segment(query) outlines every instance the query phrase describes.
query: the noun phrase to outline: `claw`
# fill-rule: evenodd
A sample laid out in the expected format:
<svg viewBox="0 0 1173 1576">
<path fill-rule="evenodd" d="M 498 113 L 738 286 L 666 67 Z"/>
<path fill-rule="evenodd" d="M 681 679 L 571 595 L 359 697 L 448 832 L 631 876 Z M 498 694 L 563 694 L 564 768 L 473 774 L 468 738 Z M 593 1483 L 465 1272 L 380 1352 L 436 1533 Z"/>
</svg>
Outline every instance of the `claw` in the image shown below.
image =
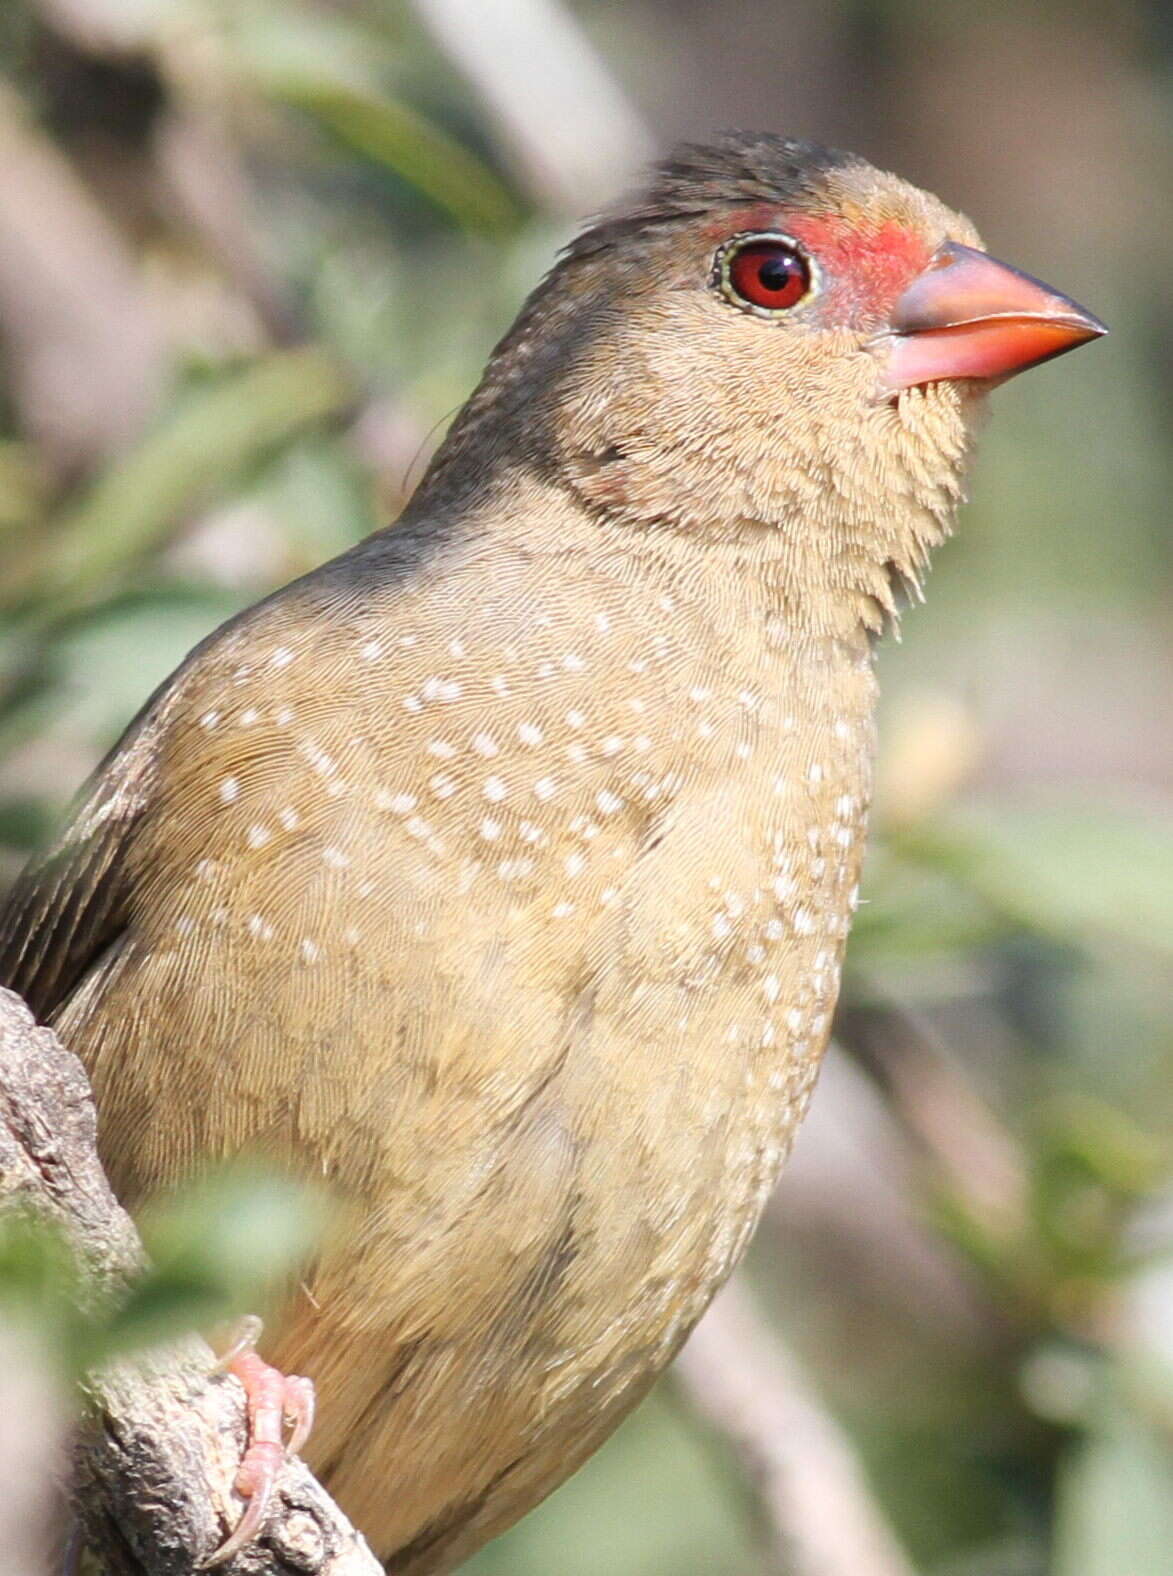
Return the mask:
<svg viewBox="0 0 1173 1576">
<path fill-rule="evenodd" d="M 254 1349 L 263 1329 L 260 1319 L 252 1316 L 242 1321 L 233 1342 L 216 1366 L 215 1372 L 235 1374 L 245 1388 L 247 1403 L 247 1445 L 234 1481 L 235 1491 L 248 1501 L 242 1518 L 226 1541 L 200 1565 L 206 1570 L 225 1563 L 257 1537 L 265 1519 L 285 1457 L 299 1452 L 311 1432 L 314 1414 L 314 1389 L 310 1379 L 284 1374 L 261 1359 Z M 283 1438 L 286 1423 L 292 1428 L 287 1446 Z"/>
</svg>

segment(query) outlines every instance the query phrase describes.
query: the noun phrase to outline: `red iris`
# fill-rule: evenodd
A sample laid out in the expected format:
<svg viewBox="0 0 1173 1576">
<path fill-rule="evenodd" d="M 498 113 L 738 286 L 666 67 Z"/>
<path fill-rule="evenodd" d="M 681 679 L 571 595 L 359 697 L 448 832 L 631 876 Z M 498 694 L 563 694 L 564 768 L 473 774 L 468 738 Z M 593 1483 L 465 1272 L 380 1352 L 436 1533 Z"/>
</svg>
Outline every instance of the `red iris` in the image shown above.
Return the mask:
<svg viewBox="0 0 1173 1576">
<path fill-rule="evenodd" d="M 738 297 L 751 305 L 768 310 L 785 310 L 798 304 L 809 291 L 811 282 L 810 270 L 806 259 L 791 245 L 782 240 L 762 239 L 743 243 L 728 262 L 728 285 Z"/>
</svg>

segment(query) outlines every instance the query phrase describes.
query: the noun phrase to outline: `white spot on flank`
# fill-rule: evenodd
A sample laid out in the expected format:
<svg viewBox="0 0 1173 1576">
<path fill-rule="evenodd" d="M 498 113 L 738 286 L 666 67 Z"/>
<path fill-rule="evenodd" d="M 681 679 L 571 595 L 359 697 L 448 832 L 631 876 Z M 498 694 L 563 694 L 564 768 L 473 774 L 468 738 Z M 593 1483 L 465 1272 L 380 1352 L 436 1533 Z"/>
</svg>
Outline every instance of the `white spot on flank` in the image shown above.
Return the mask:
<svg viewBox="0 0 1173 1576">
<path fill-rule="evenodd" d="M 850 816 L 855 809 L 855 800 L 853 796 L 846 794 L 841 796 L 836 802 L 836 813 L 842 817 Z"/>
<path fill-rule="evenodd" d="M 178 935 L 185 936 L 191 934 L 195 927 L 195 922 L 191 915 L 181 915 L 175 922 L 174 929 Z"/>
<path fill-rule="evenodd" d="M 517 879 L 523 879 L 533 873 L 534 863 L 530 858 L 518 858 L 514 859 L 501 861 L 497 867 L 497 873 L 502 880 L 509 881 Z"/>
<path fill-rule="evenodd" d="M 477 754 L 484 758 L 491 758 L 500 753 L 498 744 L 488 733 L 480 732 L 473 737 L 472 744 L 473 748 Z"/>
<path fill-rule="evenodd" d="M 769 975 L 762 982 L 762 990 L 768 1002 L 772 1004 L 776 1001 L 780 993 L 781 983 L 777 975 Z"/>
<path fill-rule="evenodd" d="M 834 735 L 843 742 L 851 737 L 851 729 L 848 723 L 844 720 L 840 719 L 834 725 Z"/>
<path fill-rule="evenodd" d="M 621 796 L 609 790 L 602 790 L 596 795 L 595 802 L 599 810 L 604 814 L 608 815 L 613 814 L 622 809 L 624 802 Z"/>
<path fill-rule="evenodd" d="M 555 905 L 551 912 L 552 918 L 559 918 L 568 917 L 574 913 L 574 903 L 563 901 Z"/>
<path fill-rule="evenodd" d="M 255 848 L 260 848 L 270 841 L 272 835 L 269 829 L 263 825 L 258 823 L 249 827 L 246 835 L 246 839 L 249 846 Z"/>
<path fill-rule="evenodd" d="M 348 867 L 351 862 L 350 857 L 341 849 L 333 845 L 323 848 L 322 857 L 324 863 L 333 868 L 340 869 Z"/>
<path fill-rule="evenodd" d="M 463 658 L 466 654 L 466 648 L 463 642 L 458 638 L 453 638 L 449 643 L 448 650 L 453 657 L 458 659 Z"/>
<path fill-rule="evenodd" d="M 259 711 L 255 708 L 250 707 L 241 712 L 239 719 L 239 725 L 242 727 L 249 727 L 254 725 L 258 722 L 260 715 Z"/>
<path fill-rule="evenodd" d="M 584 855 L 578 852 L 573 852 L 564 859 L 564 866 L 567 876 L 576 877 L 582 873 L 586 866 L 586 859 Z"/>
<path fill-rule="evenodd" d="M 282 828 L 287 831 L 294 831 L 300 823 L 300 818 L 297 811 L 291 806 L 285 806 L 277 812 L 277 819 Z"/>
<path fill-rule="evenodd" d="M 289 647 L 277 647 L 272 654 L 270 660 L 271 666 L 281 668 L 290 664 L 294 658 L 294 653 Z"/>
<path fill-rule="evenodd" d="M 430 778 L 429 785 L 436 798 L 445 799 L 449 797 L 456 791 L 457 785 L 455 779 L 445 773 L 437 773 Z"/>
<path fill-rule="evenodd" d="M 815 929 L 814 917 L 806 907 L 800 906 L 794 910 L 792 917 L 792 924 L 795 932 L 800 935 L 808 935 L 813 933 Z"/>
<path fill-rule="evenodd" d="M 604 739 L 601 749 L 604 756 L 609 757 L 616 755 L 623 749 L 625 741 L 621 735 L 611 734 Z"/>
<path fill-rule="evenodd" d="M 702 686 L 693 686 L 689 692 L 689 699 L 696 703 L 701 703 L 711 698 L 712 693 L 709 688 Z"/>
<path fill-rule="evenodd" d="M 227 776 L 221 780 L 218 791 L 221 802 L 227 804 L 235 802 L 239 798 L 240 788 L 238 779 L 232 776 Z"/>
<path fill-rule="evenodd" d="M 620 895 L 618 886 L 607 886 L 600 894 L 599 902 L 601 906 L 607 906 L 615 902 Z"/>
<path fill-rule="evenodd" d="M 421 694 L 425 700 L 453 701 L 459 698 L 462 692 L 462 687 L 458 681 L 445 679 L 437 675 L 433 675 L 427 679 L 421 687 Z"/>
<path fill-rule="evenodd" d="M 418 636 L 413 633 L 406 633 L 397 638 L 399 646 L 406 649 L 415 646 L 418 641 Z"/>
<path fill-rule="evenodd" d="M 572 709 L 566 713 L 565 719 L 569 727 L 576 729 L 580 729 L 585 725 L 586 719 L 584 714 L 580 710 Z"/>
<path fill-rule="evenodd" d="M 452 759 L 456 754 L 456 747 L 448 741 L 440 739 L 433 739 L 427 746 L 428 753 L 435 757 L 443 759 Z"/>
<path fill-rule="evenodd" d="M 213 709 L 204 713 L 200 719 L 200 723 L 201 727 L 208 731 L 214 730 L 221 720 L 221 711 Z"/>
<path fill-rule="evenodd" d="M 552 798 L 557 793 L 557 786 L 554 780 L 548 776 L 540 779 L 534 784 L 533 790 L 535 797 L 544 802 Z"/>
<path fill-rule="evenodd" d="M 204 857 L 194 867 L 197 878 L 204 881 L 212 880 L 218 872 L 218 867 L 215 861 Z"/>
<path fill-rule="evenodd" d="M 824 767 L 819 763 L 812 763 L 808 771 L 808 781 L 812 784 L 818 784 L 822 782 L 824 775 Z"/>
<path fill-rule="evenodd" d="M 529 820 L 524 820 L 519 824 L 518 832 L 523 842 L 533 845 L 544 843 L 546 839 L 541 827 Z"/>
<path fill-rule="evenodd" d="M 494 775 L 487 778 L 484 784 L 483 790 L 484 798 L 493 803 L 499 803 L 505 799 L 508 791 L 506 783 L 498 776 Z"/>
<path fill-rule="evenodd" d="M 247 923 L 248 932 L 256 939 L 266 941 L 272 939 L 274 933 L 272 926 L 268 924 L 260 914 L 252 914 Z"/>
<path fill-rule="evenodd" d="M 381 642 L 377 640 L 371 640 L 364 643 L 361 648 L 361 654 L 364 660 L 375 661 L 381 658 L 384 653 L 384 648 Z"/>
<path fill-rule="evenodd" d="M 304 741 L 299 747 L 300 751 L 308 761 L 312 768 L 320 775 L 327 778 L 335 776 L 337 769 L 337 763 L 329 753 L 322 749 L 312 741 Z"/>
<path fill-rule="evenodd" d="M 312 964 L 316 962 L 322 957 L 321 948 L 311 938 L 303 938 L 299 945 L 299 953 L 304 962 Z"/>
<path fill-rule="evenodd" d="M 402 704 L 404 709 L 411 713 L 417 713 L 421 711 L 423 706 L 423 702 L 418 695 L 411 694 L 403 698 Z"/>
<path fill-rule="evenodd" d="M 495 841 L 500 838 L 502 831 L 502 823 L 496 818 L 485 816 L 480 823 L 480 836 L 487 841 Z"/>
<path fill-rule="evenodd" d="M 602 612 L 596 612 L 594 616 L 595 627 L 601 632 L 605 633 L 609 631 L 611 627 L 609 616 Z"/>
<path fill-rule="evenodd" d="M 496 674 L 490 680 L 490 687 L 495 694 L 499 696 L 506 696 L 509 692 L 509 685 L 507 680 L 504 675 Z"/>
<path fill-rule="evenodd" d="M 294 713 L 293 708 L 287 705 L 283 705 L 276 710 L 274 719 L 277 725 L 282 727 L 290 725 L 294 719 Z"/>
<path fill-rule="evenodd" d="M 524 744 L 531 746 L 541 745 L 543 738 L 542 730 L 534 724 L 526 722 L 519 725 L 517 730 L 520 741 Z"/>
<path fill-rule="evenodd" d="M 571 652 L 563 655 L 561 662 L 564 669 L 569 672 L 580 672 L 584 670 L 586 665 L 585 660 L 576 653 Z"/>
</svg>

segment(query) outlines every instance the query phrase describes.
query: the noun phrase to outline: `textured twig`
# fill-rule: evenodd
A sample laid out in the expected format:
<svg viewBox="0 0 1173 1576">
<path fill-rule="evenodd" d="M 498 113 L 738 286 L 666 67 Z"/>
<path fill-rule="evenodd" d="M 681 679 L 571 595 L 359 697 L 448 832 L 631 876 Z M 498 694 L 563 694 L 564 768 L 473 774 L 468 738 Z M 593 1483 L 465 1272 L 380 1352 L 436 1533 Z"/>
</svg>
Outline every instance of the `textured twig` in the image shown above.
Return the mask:
<svg viewBox="0 0 1173 1576">
<path fill-rule="evenodd" d="M 771 1569 L 785 1576 L 914 1576 L 913 1569 L 871 1495 L 851 1443 L 811 1390 L 798 1362 L 781 1341 L 763 1327 L 736 1281 L 719 1296 L 679 1358 L 676 1371 L 695 1410 L 728 1439 L 759 1498 L 769 1534 Z"/>
<path fill-rule="evenodd" d="M 235 1379 L 212 1378 L 213 1355 L 195 1336 L 136 1360 L 113 1365 L 90 1378 L 88 1417 L 76 1451 L 76 1501 L 91 1545 L 106 1576 L 191 1576 L 239 1517 L 242 1504 L 230 1488 L 244 1438 L 243 1394 Z M 24 1207 L 54 1221 L 73 1246 L 96 1299 L 122 1286 L 144 1260 L 134 1225 L 110 1192 L 95 1152 L 95 1112 L 84 1070 L 48 1030 L 37 1028 L 20 998 L 0 989 L 0 1208 Z M 262 1538 L 223 1568 L 224 1576 L 380 1576 L 380 1565 L 302 1463 L 287 1463 Z"/>
</svg>

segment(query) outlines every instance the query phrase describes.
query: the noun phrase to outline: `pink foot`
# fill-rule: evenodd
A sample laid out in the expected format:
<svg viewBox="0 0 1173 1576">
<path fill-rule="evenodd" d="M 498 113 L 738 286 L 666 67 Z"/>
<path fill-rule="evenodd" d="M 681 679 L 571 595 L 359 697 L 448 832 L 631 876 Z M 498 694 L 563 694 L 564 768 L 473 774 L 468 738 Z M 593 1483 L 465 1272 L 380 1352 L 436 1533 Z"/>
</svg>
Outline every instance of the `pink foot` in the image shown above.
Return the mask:
<svg viewBox="0 0 1173 1576">
<path fill-rule="evenodd" d="M 217 1366 L 217 1371 L 235 1374 L 245 1388 L 247 1400 L 247 1445 L 234 1481 L 235 1490 L 249 1502 L 232 1535 L 201 1565 L 207 1569 L 226 1562 L 254 1539 L 262 1527 L 285 1456 L 297 1454 L 308 1438 L 313 1423 L 315 1398 L 312 1380 L 297 1376 L 287 1376 L 263 1361 L 254 1349 L 262 1329 L 261 1320 L 252 1316 L 242 1321 L 237 1337 Z M 292 1430 L 287 1445 L 282 1438 L 287 1421 Z"/>
</svg>

